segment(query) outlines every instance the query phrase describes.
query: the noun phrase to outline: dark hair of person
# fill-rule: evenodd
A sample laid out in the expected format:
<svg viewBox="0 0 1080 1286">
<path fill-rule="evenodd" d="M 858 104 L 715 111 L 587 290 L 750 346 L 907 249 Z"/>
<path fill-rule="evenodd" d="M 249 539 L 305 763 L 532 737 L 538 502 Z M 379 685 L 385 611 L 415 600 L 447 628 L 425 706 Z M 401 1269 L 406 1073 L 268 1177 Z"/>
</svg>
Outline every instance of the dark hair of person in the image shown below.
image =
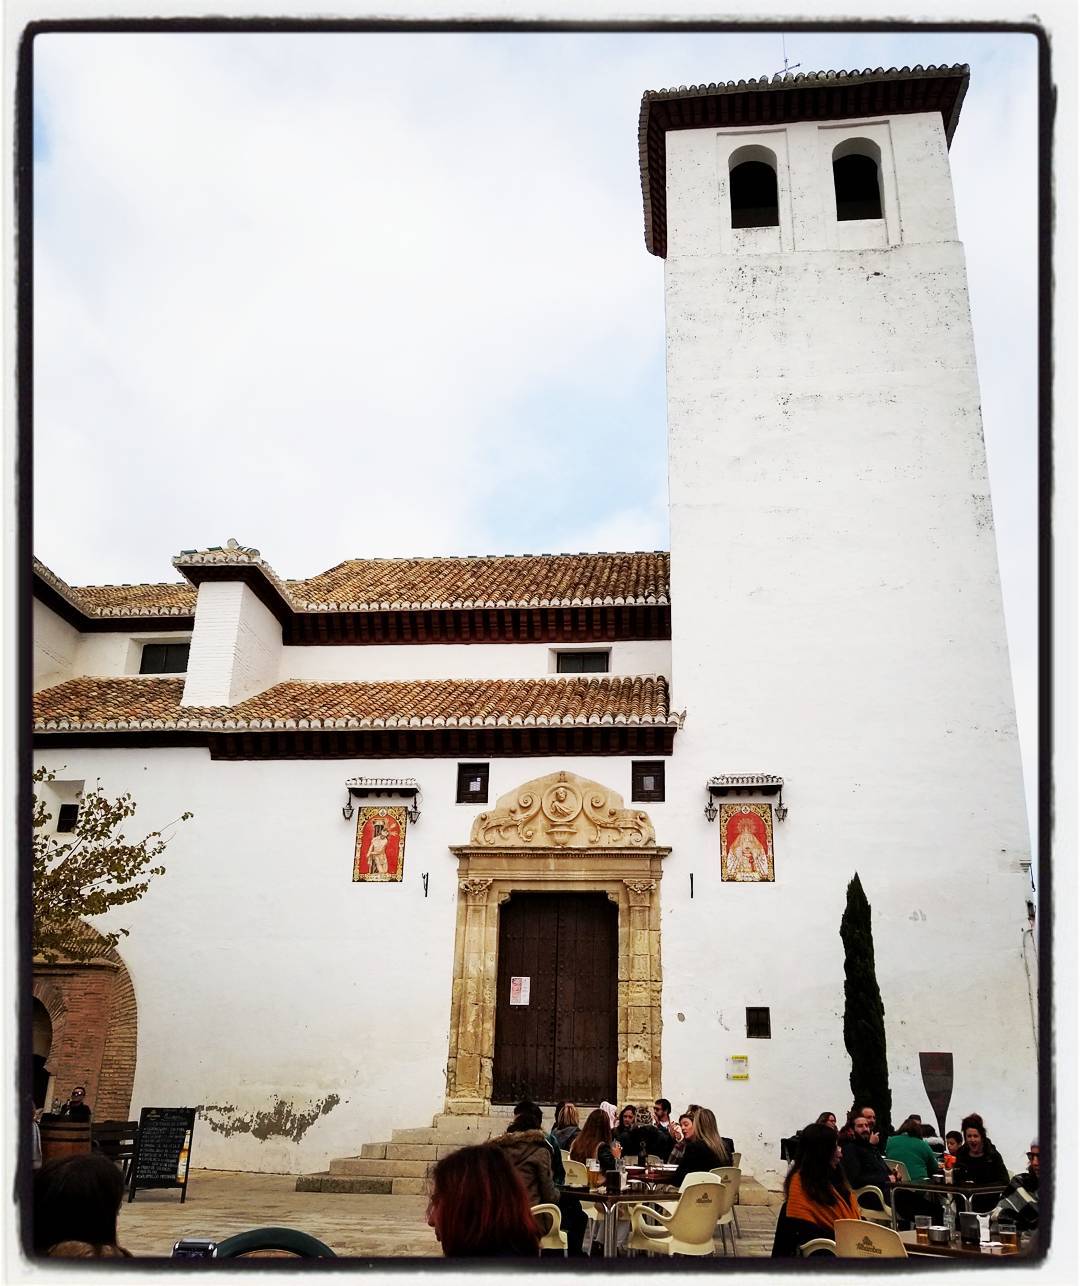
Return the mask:
<svg viewBox="0 0 1080 1286">
<path fill-rule="evenodd" d="M 702 1106 L 695 1103 L 690 1103 L 682 1115 L 687 1116 L 691 1116 Z"/>
<path fill-rule="evenodd" d="M 908 1117 L 897 1128 L 895 1133 L 907 1135 L 916 1138 L 921 1139 L 924 1137 L 923 1128 L 918 1119 L 914 1117 Z"/>
<path fill-rule="evenodd" d="M 655 1101 L 655 1106 L 659 1107 L 664 1112 L 670 1116 L 671 1110 L 671 1103 L 665 1098 L 657 1098 Z"/>
<path fill-rule="evenodd" d="M 816 1121 L 816 1124 L 826 1124 L 830 1117 L 835 1121 L 836 1118 L 835 1113 L 827 1111 L 820 1114 Z"/>
<path fill-rule="evenodd" d="M 507 1128 L 507 1133 L 538 1129 L 542 1128 L 542 1109 L 535 1103 L 530 1100 L 524 1100 L 515 1106 L 515 1116 L 512 1122 Z"/>
<path fill-rule="evenodd" d="M 67 1240 L 56 1244 L 47 1251 L 48 1257 L 53 1258 L 83 1259 L 90 1258 L 121 1258 L 132 1257 L 131 1252 L 114 1244 L 94 1245 L 83 1241 Z"/>
<path fill-rule="evenodd" d="M 787 1197 L 793 1175 L 799 1174 L 804 1191 L 811 1200 L 824 1205 L 835 1205 L 836 1195 L 846 1196 L 851 1192 L 842 1169 L 834 1163 L 839 1133 L 831 1127 L 816 1122 L 807 1126 L 801 1131 L 798 1154 L 785 1180 L 784 1192 Z"/>
<path fill-rule="evenodd" d="M 555 1124 L 557 1128 L 563 1128 L 571 1126 L 579 1126 L 580 1122 L 577 1107 L 571 1102 L 565 1102 L 560 1107 L 557 1113 Z"/>
<path fill-rule="evenodd" d="M 921 1128 L 921 1134 L 924 1139 L 930 1139 L 935 1137 L 936 1131 L 934 1125 L 924 1124 Z"/>
<path fill-rule="evenodd" d="M 637 1114 L 637 1109 L 635 1105 L 627 1104 L 621 1110 L 619 1114 L 619 1125 L 623 1126 L 623 1119 L 627 1112 L 631 1113 L 633 1118 L 630 1125 L 635 1125 Z"/>
<path fill-rule="evenodd" d="M 115 1245 L 117 1240 L 117 1219 L 124 1191 L 122 1173 L 114 1162 L 99 1154 L 84 1154 L 51 1161 L 35 1173 L 33 1188 L 33 1245 L 35 1254 L 44 1254 L 60 1242 L 77 1241 L 97 1246 Z"/>
<path fill-rule="evenodd" d="M 946 1133 L 945 1138 L 946 1143 L 950 1140 L 954 1139 L 963 1144 L 964 1140 L 963 1135 L 961 1132 L 953 1130 Z"/>
<path fill-rule="evenodd" d="M 430 1172 L 429 1209 L 433 1211 L 443 1252 L 446 1257 L 534 1256 L 539 1254 L 539 1230 L 531 1213 L 529 1197 L 520 1177 L 503 1150 L 491 1143 L 460 1148 L 435 1163 Z"/>
<path fill-rule="evenodd" d="M 598 1108 L 591 1111 L 584 1125 L 574 1139 L 570 1148 L 571 1159 L 583 1162 L 594 1158 L 601 1143 L 610 1145 L 612 1138 L 612 1131 L 607 1113 L 602 1109 Z"/>
<path fill-rule="evenodd" d="M 961 1125 L 961 1129 L 965 1137 L 965 1144 L 967 1130 L 972 1129 L 976 1130 L 980 1136 L 984 1145 L 988 1142 L 986 1131 L 981 1117 L 977 1114 L 972 1114 L 963 1119 Z"/>
</svg>

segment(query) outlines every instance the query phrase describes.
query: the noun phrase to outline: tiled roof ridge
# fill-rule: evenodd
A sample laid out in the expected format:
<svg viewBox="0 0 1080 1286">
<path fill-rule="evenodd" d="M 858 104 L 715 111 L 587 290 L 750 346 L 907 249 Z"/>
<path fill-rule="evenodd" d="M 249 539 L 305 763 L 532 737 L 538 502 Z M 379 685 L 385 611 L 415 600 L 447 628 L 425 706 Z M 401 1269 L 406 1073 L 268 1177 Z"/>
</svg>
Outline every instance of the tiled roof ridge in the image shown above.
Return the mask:
<svg viewBox="0 0 1080 1286">
<path fill-rule="evenodd" d="M 79 587 L 70 585 L 34 555 L 33 560 L 34 573 L 73 607 L 87 617 L 102 619 L 114 619 L 118 617 L 190 616 L 194 607 L 177 604 L 137 605 L 120 605 L 103 607 L 90 601 L 86 596 L 86 592 L 104 589 L 174 590 L 191 588 L 183 582 L 162 582 L 104 583 Z"/>
<path fill-rule="evenodd" d="M 934 64 L 884 68 L 798 72 L 777 72 L 771 76 L 680 86 L 657 90 L 646 90 L 642 96 L 643 100 L 662 101 L 669 98 L 752 89 L 756 87 L 789 86 L 793 84 L 814 84 L 819 85 L 845 81 L 885 78 L 893 76 L 910 78 L 922 76 L 929 77 L 944 74 L 970 74 L 970 66 L 965 64 Z"/>
<path fill-rule="evenodd" d="M 34 731 L 183 730 L 395 729 L 410 728 L 587 726 L 604 725 L 682 727 L 685 715 L 670 712 L 668 683 L 664 675 L 583 675 L 579 676 L 540 676 L 524 679 L 453 679 L 368 681 L 286 680 L 229 707 L 180 707 L 185 679 L 139 676 L 71 679 L 35 694 L 35 702 L 91 684 L 119 689 L 156 686 L 176 707 L 150 716 L 135 715 L 88 719 L 59 715 L 34 718 Z M 436 697 L 443 691 L 449 699 L 472 694 L 481 710 L 474 714 L 454 715 L 399 713 L 347 716 L 298 715 L 278 718 L 255 713 L 261 706 L 272 705 L 275 695 L 284 699 L 298 688 L 321 689 L 329 696 L 342 693 L 373 694 L 381 691 L 414 689 L 416 699 Z M 563 714 L 532 709 L 508 714 L 493 707 L 512 707 L 512 697 L 529 698 L 543 688 L 579 696 L 590 708 Z M 243 707 L 251 707 L 254 717 L 245 717 Z"/>
</svg>

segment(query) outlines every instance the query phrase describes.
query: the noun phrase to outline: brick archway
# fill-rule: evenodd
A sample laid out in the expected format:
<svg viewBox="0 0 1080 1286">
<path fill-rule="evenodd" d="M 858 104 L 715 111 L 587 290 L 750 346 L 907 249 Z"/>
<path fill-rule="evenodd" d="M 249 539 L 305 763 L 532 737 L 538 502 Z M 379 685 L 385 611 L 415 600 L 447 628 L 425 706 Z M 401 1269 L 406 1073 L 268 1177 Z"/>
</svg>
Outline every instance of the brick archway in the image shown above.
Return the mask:
<svg viewBox="0 0 1080 1286">
<path fill-rule="evenodd" d="M 54 1077 L 54 1095 L 66 1099 L 76 1084 L 85 1084 L 95 1120 L 127 1119 L 130 1114 L 137 1048 L 137 1004 L 132 980 L 121 956 L 114 948 L 104 948 L 101 954 L 84 963 L 63 959 L 50 963 L 38 959 L 33 966 L 32 995 L 46 1007 L 53 1029 L 48 1066 Z M 101 937 L 86 924 L 83 929 L 97 937 Z"/>
</svg>

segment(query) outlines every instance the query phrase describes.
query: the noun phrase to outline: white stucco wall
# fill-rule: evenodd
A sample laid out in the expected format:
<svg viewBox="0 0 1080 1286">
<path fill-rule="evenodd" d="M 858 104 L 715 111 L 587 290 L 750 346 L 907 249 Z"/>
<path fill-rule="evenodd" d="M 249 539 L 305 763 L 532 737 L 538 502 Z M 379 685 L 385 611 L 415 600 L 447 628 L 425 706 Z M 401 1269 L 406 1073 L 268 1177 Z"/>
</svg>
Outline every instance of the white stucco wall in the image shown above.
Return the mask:
<svg viewBox="0 0 1080 1286">
<path fill-rule="evenodd" d="M 671 678 L 669 640 L 645 640 L 586 645 L 516 644 L 484 644 L 376 645 L 361 647 L 292 646 L 283 648 L 279 672 L 280 679 L 356 681 L 458 678 L 521 678 L 542 677 L 556 672 L 555 652 L 609 650 L 609 673 L 624 675 L 661 674 Z"/>
<path fill-rule="evenodd" d="M 199 586 L 183 701 L 184 705 L 232 705 L 277 682 L 282 646 L 281 627 L 276 618 L 248 586 L 239 581 L 207 581 Z"/>
<path fill-rule="evenodd" d="M 131 930 L 119 946 L 133 980 L 138 1004 L 138 1059 L 131 1114 L 152 1105 L 215 1105 L 236 1111 L 207 1113 L 197 1128 L 192 1164 L 214 1168 L 290 1172 L 319 1170 L 335 1157 L 356 1154 L 364 1142 L 389 1139 L 391 1128 L 427 1125 L 444 1104 L 458 865 L 448 846 L 468 841 L 472 822 L 484 805 L 456 805 L 456 760 L 212 762 L 205 750 L 176 749 L 67 749 L 38 755 L 70 777 L 100 778 L 107 792 L 133 791 L 139 809 L 128 833 L 141 835 L 191 809 L 195 818 L 178 829 L 163 861 L 167 869 L 140 902 L 113 912 L 110 920 Z M 356 821 L 341 817 L 347 776 L 415 776 L 423 790 L 423 816 L 408 828 L 402 883 L 352 883 Z M 569 769 L 630 796 L 631 759 L 491 760 L 489 800 L 551 770 Z M 299 1114 L 333 1093 L 342 1100 L 294 1142 L 272 1134 L 263 1141 L 241 1128 L 227 1136 L 206 1121 L 250 1123 L 280 1098 Z M 648 806 L 662 840 L 669 804 Z M 423 894 L 423 872 L 429 873 L 429 896 Z"/>
<path fill-rule="evenodd" d="M 1034 1039 L 1020 943 L 1025 914 L 1027 834 L 962 247 L 955 239 L 950 179 L 940 117 L 909 115 L 879 125 L 890 246 L 839 250 L 828 158 L 838 137 L 863 127 L 791 126 L 777 154 L 789 157 L 786 252 L 754 253 L 733 244 L 724 182 L 727 150 L 749 132 L 686 131 L 667 134 L 669 253 L 666 261 L 674 704 L 690 711 L 673 759 L 669 797 L 701 800 L 695 810 L 673 810 L 665 891 L 664 1080 L 712 1103 L 758 1178 L 781 1171 L 777 1140 L 818 1115 L 849 1107 L 848 1060 L 842 1044 L 843 952 L 838 933 L 847 882 L 857 870 L 873 907 L 878 976 L 886 1009 L 894 1116 L 929 1111 L 918 1068 L 918 1051 L 952 1050 L 957 1073 L 949 1123 L 980 1110 L 1009 1165 L 1017 1169 L 1038 1121 Z M 701 816 L 707 777 L 732 772 L 780 773 L 791 817 L 775 829 L 776 884 L 721 884 L 718 829 Z M 773 1039 L 745 1040 L 744 1008 L 771 1007 Z M 750 1082 L 726 1083 L 723 1062 L 730 1053 L 750 1054 Z"/>
<path fill-rule="evenodd" d="M 34 691 L 60 683 L 73 676 L 79 637 L 79 632 L 48 607 L 35 598 L 33 602 L 32 622 L 33 642 L 33 687 Z"/>
</svg>

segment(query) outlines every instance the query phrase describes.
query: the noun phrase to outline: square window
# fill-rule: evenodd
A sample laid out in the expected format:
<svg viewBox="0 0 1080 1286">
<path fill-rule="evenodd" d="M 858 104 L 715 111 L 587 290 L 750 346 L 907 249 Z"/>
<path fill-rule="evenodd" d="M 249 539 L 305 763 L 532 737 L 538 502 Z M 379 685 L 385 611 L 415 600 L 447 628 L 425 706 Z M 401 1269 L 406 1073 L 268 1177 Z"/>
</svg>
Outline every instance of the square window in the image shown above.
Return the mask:
<svg viewBox="0 0 1080 1286">
<path fill-rule="evenodd" d="M 463 763 L 458 765 L 457 796 L 457 803 L 487 803 L 489 783 L 489 764 Z"/>
<path fill-rule="evenodd" d="M 70 833 L 74 831 L 76 826 L 79 812 L 79 805 L 69 803 L 60 805 L 55 828 L 57 833 Z"/>
<path fill-rule="evenodd" d="M 190 641 L 179 643 L 148 643 L 143 646 L 140 665 L 140 674 L 178 674 L 187 672 L 190 647 Z"/>
<path fill-rule="evenodd" d="M 771 1024 L 770 1009 L 766 1007 L 746 1007 L 746 1038 L 771 1039 Z"/>
<path fill-rule="evenodd" d="M 557 672 L 562 674 L 607 673 L 610 667 L 610 652 L 604 651 L 569 651 L 557 653 Z"/>
<path fill-rule="evenodd" d="M 632 783 L 631 800 L 638 802 L 663 802 L 665 798 L 665 761 L 633 761 L 632 766 Z"/>
</svg>

